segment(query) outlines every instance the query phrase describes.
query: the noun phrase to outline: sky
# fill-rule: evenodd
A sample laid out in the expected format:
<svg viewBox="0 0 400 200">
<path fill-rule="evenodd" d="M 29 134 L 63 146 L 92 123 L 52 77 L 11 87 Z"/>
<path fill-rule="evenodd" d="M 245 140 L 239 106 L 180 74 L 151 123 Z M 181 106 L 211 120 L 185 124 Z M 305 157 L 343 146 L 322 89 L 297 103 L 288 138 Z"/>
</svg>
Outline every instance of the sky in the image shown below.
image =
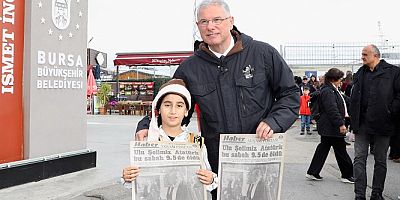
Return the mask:
<svg viewBox="0 0 400 200">
<path fill-rule="evenodd" d="M 272 0 L 226 0 L 230 7 L 231 14 L 234 18 L 234 23 L 240 31 L 256 39 L 269 43 L 279 50 L 279 46 L 292 43 L 322 42 L 326 43 L 349 42 L 378 42 L 380 33 L 390 42 L 400 42 L 400 0 L 394 0 Z M 88 12 L 88 41 L 92 38 L 87 47 L 107 53 L 108 61 L 108 66 L 112 66 L 117 53 L 136 52 L 190 51 L 193 47 L 193 35 L 195 35 L 194 16 L 195 3 L 201 1 L 189 0 L 88 0 L 89 5 Z M 381 25 L 381 32 L 379 31 L 378 20 Z"/>
</svg>

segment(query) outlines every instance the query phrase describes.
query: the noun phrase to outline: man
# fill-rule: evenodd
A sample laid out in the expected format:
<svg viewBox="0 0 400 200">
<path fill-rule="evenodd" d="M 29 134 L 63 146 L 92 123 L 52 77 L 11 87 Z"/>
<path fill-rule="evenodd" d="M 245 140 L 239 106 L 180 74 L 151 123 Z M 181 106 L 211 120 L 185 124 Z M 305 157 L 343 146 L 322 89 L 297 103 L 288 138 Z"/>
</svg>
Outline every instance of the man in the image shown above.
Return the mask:
<svg viewBox="0 0 400 200">
<path fill-rule="evenodd" d="M 313 85 L 312 85 L 307 77 L 308 76 L 303 76 L 302 81 L 303 82 L 299 85 L 300 89 L 300 95 L 303 95 L 302 91 L 303 92 L 305 87 L 309 88 L 310 93 L 312 93 L 316 91 L 316 90 Z"/>
<path fill-rule="evenodd" d="M 396 123 L 396 134 L 391 137 L 390 140 L 389 146 L 390 146 L 389 156 L 389 160 L 391 160 L 396 163 L 400 163 L 400 124 L 398 123 Z M 399 122 L 400 120 L 400 115 L 396 115 L 395 120 L 397 122 Z"/>
<path fill-rule="evenodd" d="M 203 41 L 199 46 L 199 50 L 195 51 L 194 55 L 183 61 L 174 74 L 174 78 L 183 79 L 187 85 L 194 102 L 198 104 L 201 113 L 200 120 L 201 132 L 208 150 L 209 160 L 213 172 L 218 172 L 219 138 L 220 133 L 256 133 L 257 138 L 266 139 L 276 132 L 285 132 L 294 122 L 298 118 L 299 104 L 299 91 L 294 81 L 292 72 L 278 52 L 270 45 L 262 42 L 253 40 L 252 38 L 233 29 L 234 19 L 230 14 L 229 6 L 223 0 L 212 0 L 201 2 L 197 9 L 197 25 Z M 137 138 L 142 140 L 146 135 L 146 130 L 142 130 L 149 123 L 145 121 L 139 122 Z"/>
<path fill-rule="evenodd" d="M 353 87 L 351 97 L 350 117 L 355 135 L 355 150 L 354 167 L 355 189 L 355 199 L 358 200 L 366 199 L 366 188 L 367 184 L 366 163 L 368 152 L 368 147 L 371 139 L 374 139 L 374 157 L 375 161 L 372 188 L 371 200 L 376 200 L 383 199 L 382 195 L 387 171 L 386 160 L 390 137 L 395 133 L 395 125 L 394 116 L 399 113 L 400 101 L 400 77 L 399 68 L 380 59 L 380 53 L 378 48 L 374 45 L 368 45 L 362 49 L 362 57 L 363 65 L 354 76 Z"/>
<path fill-rule="evenodd" d="M 397 131 L 397 135 L 393 135 L 390 140 L 390 147 L 389 160 L 392 160 L 393 162 L 400 163 L 400 132 L 398 129 Z"/>
<path fill-rule="evenodd" d="M 266 187 L 264 176 L 265 172 L 265 168 L 263 169 L 260 167 L 256 167 L 250 170 L 249 173 L 249 180 L 248 178 L 249 185 L 246 194 L 246 199 L 249 200 L 258 200 L 269 199 L 272 197 L 268 197 L 267 189 L 271 189 Z"/>
<path fill-rule="evenodd" d="M 185 181 L 184 180 L 183 176 L 177 169 L 173 169 L 167 173 L 167 180 L 170 185 L 167 189 L 166 198 L 166 200 L 186 200 L 193 199 L 192 188 L 189 188 L 189 184 Z"/>
</svg>

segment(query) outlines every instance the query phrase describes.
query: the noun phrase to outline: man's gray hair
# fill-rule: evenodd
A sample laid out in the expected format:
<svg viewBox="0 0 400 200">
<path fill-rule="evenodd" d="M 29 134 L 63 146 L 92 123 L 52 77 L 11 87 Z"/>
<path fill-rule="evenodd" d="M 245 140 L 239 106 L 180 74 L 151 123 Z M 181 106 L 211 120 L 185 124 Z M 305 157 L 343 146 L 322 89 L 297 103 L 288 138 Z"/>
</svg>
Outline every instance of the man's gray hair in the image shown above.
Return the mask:
<svg viewBox="0 0 400 200">
<path fill-rule="evenodd" d="M 369 46 L 371 46 L 374 53 L 378 55 L 379 59 L 381 56 L 380 51 L 376 45 L 372 44 Z"/>
<path fill-rule="evenodd" d="M 199 12 L 200 10 L 209 6 L 214 5 L 219 6 L 223 8 L 226 14 L 230 16 L 230 10 L 228 4 L 223 0 L 204 0 L 197 6 L 196 11 L 196 16 L 198 21 L 199 16 Z"/>
</svg>

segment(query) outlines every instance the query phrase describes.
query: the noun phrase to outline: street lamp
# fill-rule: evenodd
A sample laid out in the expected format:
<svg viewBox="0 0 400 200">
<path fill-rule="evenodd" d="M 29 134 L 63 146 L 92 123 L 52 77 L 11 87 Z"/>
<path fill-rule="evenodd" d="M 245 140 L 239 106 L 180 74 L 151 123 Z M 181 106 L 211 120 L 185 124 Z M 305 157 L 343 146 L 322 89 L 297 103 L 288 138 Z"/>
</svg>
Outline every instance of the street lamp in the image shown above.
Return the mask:
<svg viewBox="0 0 400 200">
<path fill-rule="evenodd" d="M 92 36 L 88 42 L 87 47 L 88 45 L 88 49 L 89 47 L 90 42 L 94 39 L 94 36 Z"/>
</svg>

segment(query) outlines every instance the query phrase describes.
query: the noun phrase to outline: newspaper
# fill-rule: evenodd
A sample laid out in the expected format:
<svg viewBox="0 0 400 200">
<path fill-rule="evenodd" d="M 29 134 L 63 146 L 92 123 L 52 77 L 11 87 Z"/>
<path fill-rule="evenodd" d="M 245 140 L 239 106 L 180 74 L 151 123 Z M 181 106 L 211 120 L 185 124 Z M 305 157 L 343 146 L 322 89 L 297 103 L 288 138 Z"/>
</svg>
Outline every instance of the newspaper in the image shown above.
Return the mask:
<svg viewBox="0 0 400 200">
<path fill-rule="evenodd" d="M 280 194 L 283 170 L 284 146 L 285 134 L 274 134 L 273 137 L 267 140 L 260 140 L 253 134 L 220 134 L 219 169 L 218 175 L 220 179 L 218 190 L 218 200 L 280 200 Z"/>
<path fill-rule="evenodd" d="M 206 195 L 204 187 L 197 177 L 195 171 L 201 168 L 201 163 L 202 155 L 198 144 L 178 142 L 156 142 L 130 141 L 130 151 L 131 165 L 135 165 L 139 167 L 140 171 L 138 176 L 132 187 L 132 200 L 205 200 Z"/>
</svg>

